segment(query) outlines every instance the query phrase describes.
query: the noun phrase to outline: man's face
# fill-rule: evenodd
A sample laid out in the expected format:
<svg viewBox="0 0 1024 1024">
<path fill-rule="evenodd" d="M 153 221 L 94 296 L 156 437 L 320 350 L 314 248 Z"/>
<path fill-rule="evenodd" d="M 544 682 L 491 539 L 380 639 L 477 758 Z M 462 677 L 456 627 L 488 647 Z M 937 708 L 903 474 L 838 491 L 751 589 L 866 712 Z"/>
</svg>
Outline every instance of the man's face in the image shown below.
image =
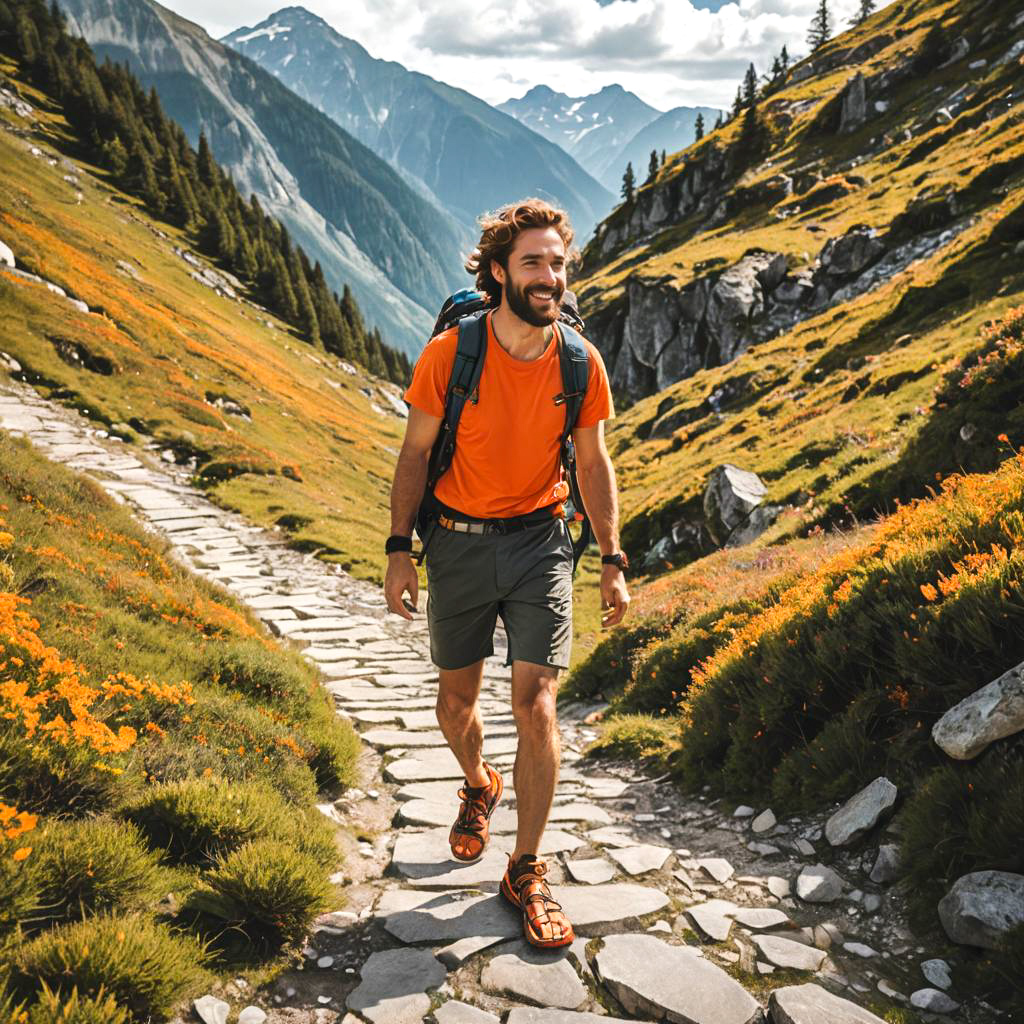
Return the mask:
<svg viewBox="0 0 1024 1024">
<path fill-rule="evenodd" d="M 557 320 L 563 293 L 567 284 L 566 252 L 562 239 L 555 228 L 532 228 L 524 231 L 517 238 L 509 255 L 507 270 L 495 262 L 492 263 L 492 273 L 503 286 L 504 299 L 511 312 L 533 327 L 546 327 Z"/>
</svg>

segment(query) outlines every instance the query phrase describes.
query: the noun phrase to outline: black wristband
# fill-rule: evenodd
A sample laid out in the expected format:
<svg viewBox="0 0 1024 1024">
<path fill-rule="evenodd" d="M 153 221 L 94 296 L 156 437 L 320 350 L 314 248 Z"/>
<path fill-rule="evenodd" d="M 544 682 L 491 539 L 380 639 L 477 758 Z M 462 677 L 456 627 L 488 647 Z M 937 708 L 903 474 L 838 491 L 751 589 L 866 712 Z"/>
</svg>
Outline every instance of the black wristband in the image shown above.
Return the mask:
<svg viewBox="0 0 1024 1024">
<path fill-rule="evenodd" d="M 617 566 L 620 570 L 624 570 L 628 567 L 629 563 L 625 553 L 620 551 L 612 554 L 601 555 L 602 564 L 612 564 Z"/>
<path fill-rule="evenodd" d="M 413 549 L 412 538 L 408 536 L 400 535 L 392 535 L 388 537 L 385 546 L 385 551 L 388 555 L 398 552 L 406 552 L 411 553 Z"/>
</svg>

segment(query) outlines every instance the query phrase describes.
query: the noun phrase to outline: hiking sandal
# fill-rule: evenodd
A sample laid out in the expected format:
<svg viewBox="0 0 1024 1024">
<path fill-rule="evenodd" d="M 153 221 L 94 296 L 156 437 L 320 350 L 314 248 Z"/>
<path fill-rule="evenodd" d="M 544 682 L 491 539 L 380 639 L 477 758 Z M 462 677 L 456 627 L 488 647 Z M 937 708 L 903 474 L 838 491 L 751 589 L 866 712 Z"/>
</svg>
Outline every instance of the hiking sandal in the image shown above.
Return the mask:
<svg viewBox="0 0 1024 1024">
<path fill-rule="evenodd" d="M 544 861 L 537 858 L 530 859 L 513 877 L 514 863 L 509 855 L 509 864 L 500 884 L 500 891 L 503 897 L 522 912 L 524 937 L 534 947 L 549 949 L 563 947 L 573 942 L 575 938 L 573 927 L 566 917 L 560 904 L 554 899 L 544 878 L 548 868 Z"/>
<path fill-rule="evenodd" d="M 484 767 L 490 778 L 490 786 L 479 795 L 472 795 L 467 781 L 458 792 L 461 802 L 459 814 L 450 832 L 449 841 L 453 858 L 464 863 L 473 863 L 481 858 L 489 839 L 489 820 L 503 793 L 503 781 L 501 775 L 491 766 L 484 761 Z"/>
</svg>

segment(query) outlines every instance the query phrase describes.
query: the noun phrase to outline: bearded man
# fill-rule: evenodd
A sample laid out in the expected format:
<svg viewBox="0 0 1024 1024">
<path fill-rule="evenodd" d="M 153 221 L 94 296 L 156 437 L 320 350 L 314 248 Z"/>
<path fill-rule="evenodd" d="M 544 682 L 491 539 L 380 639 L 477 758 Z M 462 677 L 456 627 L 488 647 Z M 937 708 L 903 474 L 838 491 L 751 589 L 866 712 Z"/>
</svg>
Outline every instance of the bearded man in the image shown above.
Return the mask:
<svg viewBox="0 0 1024 1024">
<path fill-rule="evenodd" d="M 449 837 L 453 856 L 464 863 L 480 859 L 489 840 L 489 819 L 504 789 L 501 775 L 482 758 L 483 726 L 478 703 L 485 658 L 493 653 L 493 633 L 499 615 L 507 632 L 512 704 L 518 739 L 513 775 L 519 830 L 499 891 L 521 911 L 525 938 L 540 948 L 560 947 L 574 941 L 573 927 L 548 888 L 540 846 L 557 783 L 559 752 L 556 700 L 559 671 L 568 667 L 572 635 L 572 543 L 562 509 L 569 492 L 560 465 L 560 439 L 566 425 L 559 351 L 559 318 L 573 236 L 567 215 L 542 200 L 526 199 L 482 218 L 479 244 L 465 266 L 494 307 L 486 313 L 486 354 L 478 389 L 461 413 L 452 464 L 437 482 L 433 497 L 441 513 L 425 544 L 428 591 L 427 612 L 432 660 L 439 669 L 437 721 L 465 776 L 459 813 Z M 442 424 L 458 339 L 458 326 L 433 337 L 419 358 L 406 396 L 409 418 L 393 481 L 385 590 L 389 610 L 410 619 L 418 597 L 418 577 L 411 555 L 411 535 L 426 484 L 431 452 Z M 587 341 L 587 388 L 573 432 L 582 501 L 602 554 L 601 595 L 605 628 L 621 622 L 629 602 L 619 544 L 616 478 L 603 439 L 603 421 L 614 414 L 604 360 Z"/>
</svg>

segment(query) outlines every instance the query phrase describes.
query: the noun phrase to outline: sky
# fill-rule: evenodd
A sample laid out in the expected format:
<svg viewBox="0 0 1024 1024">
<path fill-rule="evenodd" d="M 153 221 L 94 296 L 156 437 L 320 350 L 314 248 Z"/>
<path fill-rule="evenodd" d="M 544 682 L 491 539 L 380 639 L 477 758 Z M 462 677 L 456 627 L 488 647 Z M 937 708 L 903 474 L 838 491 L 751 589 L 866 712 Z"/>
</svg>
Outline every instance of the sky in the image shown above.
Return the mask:
<svg viewBox="0 0 1024 1024">
<path fill-rule="evenodd" d="M 819 0 L 612 0 L 434 0 L 311 0 L 301 5 L 328 22 L 336 31 L 361 43 L 373 56 L 393 60 L 497 104 L 541 84 L 572 96 L 588 95 L 609 84 L 620 84 L 660 111 L 679 105 L 729 106 L 748 64 L 752 61 L 759 72 L 767 71 L 784 43 L 795 58 L 807 54 L 806 34 Z M 242 25 L 253 26 L 287 4 L 270 0 L 160 0 L 166 7 L 197 23 L 218 39 Z M 835 33 L 847 27 L 861 0 L 830 0 Z M 877 0 L 879 10 L 892 0 Z"/>
</svg>

